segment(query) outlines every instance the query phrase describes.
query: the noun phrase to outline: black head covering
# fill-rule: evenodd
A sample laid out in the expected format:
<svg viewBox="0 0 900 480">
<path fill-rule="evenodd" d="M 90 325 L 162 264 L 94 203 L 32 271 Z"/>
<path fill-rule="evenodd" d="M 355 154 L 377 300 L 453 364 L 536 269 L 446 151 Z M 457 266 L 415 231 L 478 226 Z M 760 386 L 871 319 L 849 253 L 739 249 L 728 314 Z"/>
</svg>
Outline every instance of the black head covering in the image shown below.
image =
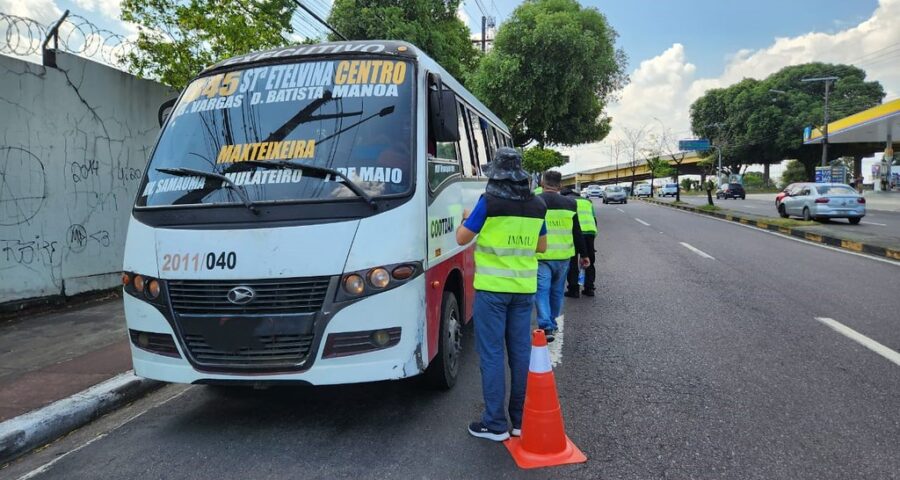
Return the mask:
<svg viewBox="0 0 900 480">
<path fill-rule="evenodd" d="M 501 147 L 496 151 L 495 156 L 492 162 L 484 166 L 483 171 L 490 180 L 501 180 L 524 181 L 529 180 L 530 176 L 522 167 L 522 158 L 520 153 L 515 149 L 508 147 Z"/>
<path fill-rule="evenodd" d="M 515 149 L 508 147 L 500 147 L 495 154 L 494 161 L 483 166 L 482 170 L 488 178 L 488 182 L 485 193 L 501 198 L 512 200 L 530 200 L 534 195 L 529 185 L 530 175 L 523 170 L 521 154 Z"/>
</svg>

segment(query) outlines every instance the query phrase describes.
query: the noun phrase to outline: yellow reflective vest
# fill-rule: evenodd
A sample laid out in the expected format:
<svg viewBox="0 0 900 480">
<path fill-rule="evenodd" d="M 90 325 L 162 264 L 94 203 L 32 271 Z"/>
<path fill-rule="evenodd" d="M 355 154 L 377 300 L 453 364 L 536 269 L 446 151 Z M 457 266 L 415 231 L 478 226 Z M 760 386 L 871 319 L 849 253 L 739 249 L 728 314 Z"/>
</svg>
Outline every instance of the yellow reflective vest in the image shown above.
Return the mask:
<svg viewBox="0 0 900 480">
<path fill-rule="evenodd" d="M 474 289 L 499 293 L 515 293 L 528 294 L 535 293 L 537 289 L 537 266 L 536 249 L 546 210 L 544 203 L 536 197 L 526 201 L 516 201 L 485 195 L 487 206 L 487 216 L 476 241 L 474 257 L 475 265 Z"/>
<path fill-rule="evenodd" d="M 595 234 L 598 232 L 594 211 L 593 204 L 589 199 L 583 198 L 576 198 L 577 208 L 577 213 L 580 227 L 583 234 Z"/>
</svg>

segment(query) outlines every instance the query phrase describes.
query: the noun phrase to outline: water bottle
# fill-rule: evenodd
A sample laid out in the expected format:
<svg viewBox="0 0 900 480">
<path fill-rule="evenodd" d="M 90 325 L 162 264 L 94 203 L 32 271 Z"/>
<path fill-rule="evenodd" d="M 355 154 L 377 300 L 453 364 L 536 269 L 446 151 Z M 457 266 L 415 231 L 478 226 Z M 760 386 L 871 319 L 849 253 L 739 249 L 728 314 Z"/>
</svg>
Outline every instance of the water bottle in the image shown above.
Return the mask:
<svg viewBox="0 0 900 480">
<path fill-rule="evenodd" d="M 584 286 L 585 280 L 585 272 L 583 268 L 580 268 L 579 270 L 578 283 L 580 286 Z"/>
</svg>

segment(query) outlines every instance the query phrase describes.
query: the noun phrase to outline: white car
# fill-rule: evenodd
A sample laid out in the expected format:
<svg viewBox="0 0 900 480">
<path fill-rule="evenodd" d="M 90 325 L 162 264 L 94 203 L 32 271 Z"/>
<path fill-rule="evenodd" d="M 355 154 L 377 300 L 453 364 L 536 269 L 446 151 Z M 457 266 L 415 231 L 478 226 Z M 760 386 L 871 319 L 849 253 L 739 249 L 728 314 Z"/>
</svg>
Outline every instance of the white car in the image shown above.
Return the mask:
<svg viewBox="0 0 900 480">
<path fill-rule="evenodd" d="M 650 184 L 641 184 L 636 186 L 634 191 L 634 195 L 638 197 L 652 197 L 652 190 Z"/>
<path fill-rule="evenodd" d="M 659 188 L 658 193 L 659 197 L 672 196 L 677 196 L 677 184 L 673 183 L 667 183 Z"/>
<path fill-rule="evenodd" d="M 783 199 L 778 208 L 779 215 L 784 218 L 797 215 L 807 221 L 811 220 L 822 221 L 837 218 L 846 218 L 851 224 L 858 225 L 866 213 L 866 199 L 848 185 L 837 183 L 802 183 L 795 186 Z"/>
<path fill-rule="evenodd" d="M 582 196 L 586 198 L 590 198 L 594 197 L 598 198 L 602 197 L 603 191 L 602 187 L 598 185 L 590 185 L 582 190 Z"/>
</svg>

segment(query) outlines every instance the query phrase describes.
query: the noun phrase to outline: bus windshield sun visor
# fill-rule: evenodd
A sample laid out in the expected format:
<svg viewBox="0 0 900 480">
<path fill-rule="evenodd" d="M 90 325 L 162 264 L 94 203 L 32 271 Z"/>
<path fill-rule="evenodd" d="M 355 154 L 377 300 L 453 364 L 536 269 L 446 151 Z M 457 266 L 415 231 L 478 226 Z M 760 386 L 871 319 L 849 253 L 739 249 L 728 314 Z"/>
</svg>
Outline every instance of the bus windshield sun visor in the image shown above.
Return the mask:
<svg viewBox="0 0 900 480">
<path fill-rule="evenodd" d="M 360 186 L 355 183 L 348 177 L 339 171 L 331 168 L 294 163 L 290 161 L 262 161 L 250 160 L 243 163 L 264 168 L 275 168 L 301 170 L 302 171 L 306 170 L 318 174 L 317 177 L 325 179 L 327 174 L 337 178 L 341 178 L 344 185 L 359 197 L 365 200 L 372 208 L 377 210 L 377 205 L 374 201 Z"/>
<path fill-rule="evenodd" d="M 194 176 L 198 176 L 219 181 L 221 186 L 222 185 L 236 192 L 245 206 L 252 212 L 257 215 L 260 213 L 248 196 L 243 186 L 238 185 L 229 178 L 224 175 L 212 172 L 179 167 L 180 168 L 155 168 L 158 172 L 181 177 Z"/>
</svg>

